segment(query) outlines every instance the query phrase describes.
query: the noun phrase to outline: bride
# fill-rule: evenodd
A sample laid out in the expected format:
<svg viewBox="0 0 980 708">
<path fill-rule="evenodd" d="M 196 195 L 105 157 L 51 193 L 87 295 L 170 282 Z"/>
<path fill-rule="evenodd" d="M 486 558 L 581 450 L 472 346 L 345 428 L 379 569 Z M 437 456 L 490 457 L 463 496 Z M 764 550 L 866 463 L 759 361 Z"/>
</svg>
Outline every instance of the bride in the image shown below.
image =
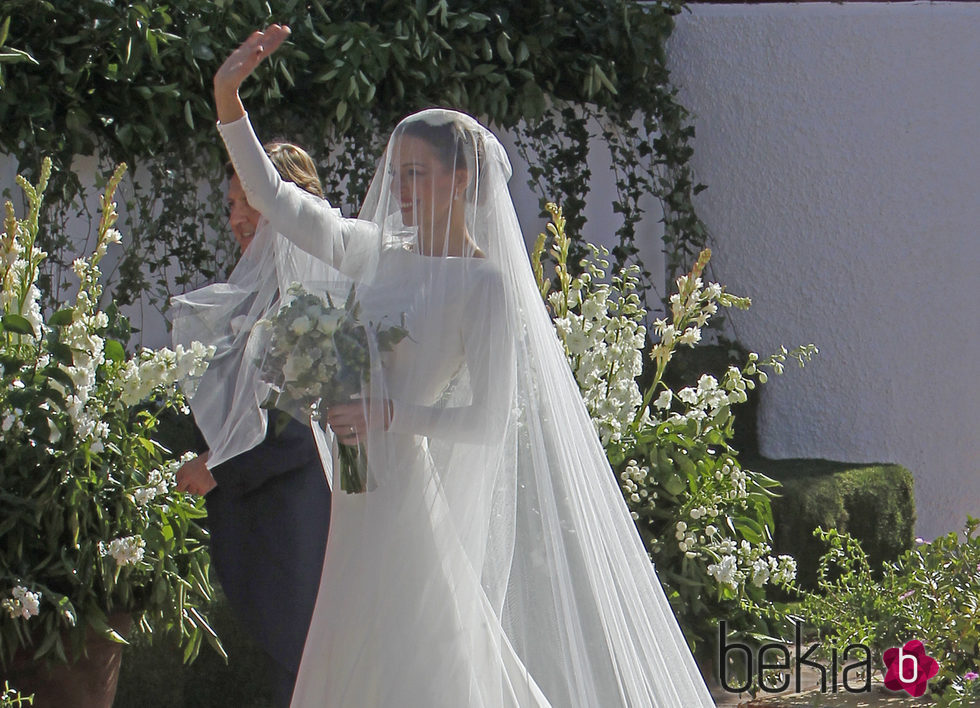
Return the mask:
<svg viewBox="0 0 980 708">
<path fill-rule="evenodd" d="M 367 458 L 366 492 L 344 494 L 335 480 L 330 531 L 319 593 L 293 698 L 293 706 L 454 708 L 515 706 L 684 708 L 713 705 L 632 522 L 534 282 L 523 239 L 507 187 L 511 165 L 495 136 L 469 116 L 449 110 L 430 109 L 404 119 L 392 133 L 358 219 L 348 219 L 280 178 L 255 137 L 237 92 L 241 83 L 290 33 L 276 24 L 253 35 L 227 59 L 214 78 L 220 132 L 249 201 L 284 237 L 331 267 L 335 283 L 303 283 L 309 289 L 339 289 L 354 283 L 363 320 L 403 322 L 408 335 L 387 352 L 374 345 L 361 397 L 328 407 L 325 418 L 340 445 L 359 445 Z"/>
</svg>

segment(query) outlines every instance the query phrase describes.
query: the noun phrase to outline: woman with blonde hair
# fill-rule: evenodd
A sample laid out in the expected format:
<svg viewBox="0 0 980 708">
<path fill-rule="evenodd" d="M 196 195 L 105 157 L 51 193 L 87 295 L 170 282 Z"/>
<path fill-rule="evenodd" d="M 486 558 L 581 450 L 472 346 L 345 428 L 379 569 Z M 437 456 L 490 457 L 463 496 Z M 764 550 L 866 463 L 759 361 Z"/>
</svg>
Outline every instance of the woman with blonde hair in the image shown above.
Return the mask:
<svg viewBox="0 0 980 708">
<path fill-rule="evenodd" d="M 216 353 L 190 404 L 206 451 L 183 466 L 177 474 L 178 488 L 205 496 L 212 563 L 221 586 L 237 618 L 268 656 L 276 705 L 288 706 L 317 592 L 329 523 L 330 493 L 314 436 L 307 422 L 295 420 L 283 412 L 262 409 L 261 390 L 250 387 L 248 396 L 234 394 L 241 381 L 255 381 L 248 348 L 249 334 L 255 323 L 277 308 L 281 290 L 294 280 L 315 276 L 319 263 L 276 233 L 258 211 L 249 206 L 240 181 L 230 164 L 226 165 L 228 223 L 242 254 L 227 282 L 219 283 L 173 298 L 173 342 L 185 344 L 195 340 L 216 346 Z M 300 147 L 284 141 L 265 144 L 264 151 L 282 179 L 318 199 L 323 196 L 314 160 Z M 289 602 L 282 602 L 283 587 L 289 587 Z"/>
</svg>

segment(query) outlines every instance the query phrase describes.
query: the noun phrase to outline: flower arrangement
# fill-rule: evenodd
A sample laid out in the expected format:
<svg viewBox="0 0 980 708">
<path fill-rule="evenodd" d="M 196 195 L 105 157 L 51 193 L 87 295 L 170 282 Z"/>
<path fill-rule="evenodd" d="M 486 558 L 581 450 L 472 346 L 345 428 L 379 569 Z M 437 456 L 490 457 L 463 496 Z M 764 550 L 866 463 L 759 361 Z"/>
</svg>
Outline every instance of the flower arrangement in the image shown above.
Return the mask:
<svg viewBox="0 0 980 708">
<path fill-rule="evenodd" d="M 270 318 L 259 323 L 268 338 L 265 356 L 260 361 L 261 376 L 276 392 L 273 405 L 288 412 L 318 419 L 322 409 L 331 403 L 347 401 L 358 395 L 370 377 L 369 339 L 374 339 L 380 352 L 389 352 L 407 333 L 403 326 L 383 326 L 362 323 L 355 288 L 351 288 L 343 306 L 336 306 L 328 292 L 323 297 L 307 291 L 298 283 L 287 290 L 288 301 Z M 340 488 L 349 494 L 365 491 L 366 459 L 362 446 L 341 445 L 339 449 L 341 468 Z"/>
<path fill-rule="evenodd" d="M 21 647 L 35 659 L 69 660 L 80 656 L 88 630 L 120 643 L 125 641 L 111 625 L 110 617 L 121 612 L 132 617 L 141 632 L 177 633 L 187 660 L 196 655 L 204 637 L 223 653 L 200 608 L 211 599 L 205 531 L 196 521 L 205 515 L 201 502 L 174 489 L 174 472 L 181 465 L 154 439 L 161 412 L 185 408 L 179 385 L 201 375 L 212 352 L 201 346 L 126 354 L 129 325 L 112 305 L 103 312 L 97 307 L 101 294 L 99 263 L 109 246 L 120 241 L 113 198 L 126 166 L 121 164 L 109 180 L 101 204 L 101 219 L 94 253 L 73 263 L 80 285 L 75 301 L 45 318 L 39 305 L 38 270 L 46 254 L 36 246 L 41 202 L 52 168 L 45 159 L 37 186 L 17 177 L 29 205 L 24 219 L 16 218 L 13 205 L 7 201 L 0 250 L 0 309 L 0 487 L 4 499 L 0 528 L 0 664 L 7 665 Z"/>
<path fill-rule="evenodd" d="M 704 283 L 701 277 L 711 252 L 702 252 L 692 272 L 677 279 L 677 292 L 670 297 L 670 318 L 653 321 L 654 340 L 649 351 L 654 376 L 642 392 L 638 380 L 643 372 L 643 356 L 648 337 L 645 312 L 638 295 L 638 269 L 630 266 L 607 280 L 607 252 L 590 245 L 591 255 L 582 261 L 582 274 L 573 277 L 568 266 L 569 240 L 560 208 L 548 204 L 552 219 L 547 228 L 553 242 L 550 252 L 555 264 L 555 280 L 545 277 L 542 261 L 549 237 L 540 235 L 531 258 L 536 278 L 613 469 L 619 476 L 623 494 L 689 643 L 702 651 L 717 635 L 717 620 L 724 617 L 734 629 L 767 633 L 760 606 L 770 585 L 786 587 L 795 577 L 795 559 L 771 554 L 772 513 L 769 501 L 777 482 L 740 466 L 737 453 L 730 445 L 734 423 L 731 407 L 746 400 L 748 391 L 768 379 L 763 366 L 781 374 L 787 358 L 796 359 L 802 365 L 817 352 L 813 345 L 782 351 L 762 361 L 754 352 L 742 368 L 731 366 L 721 380 L 704 374 L 696 386 L 673 391 L 664 383 L 663 374 L 678 345 L 694 346 L 701 340 L 702 330 L 720 307 L 748 308 L 750 299 L 732 295 L 716 283 Z"/>
</svg>

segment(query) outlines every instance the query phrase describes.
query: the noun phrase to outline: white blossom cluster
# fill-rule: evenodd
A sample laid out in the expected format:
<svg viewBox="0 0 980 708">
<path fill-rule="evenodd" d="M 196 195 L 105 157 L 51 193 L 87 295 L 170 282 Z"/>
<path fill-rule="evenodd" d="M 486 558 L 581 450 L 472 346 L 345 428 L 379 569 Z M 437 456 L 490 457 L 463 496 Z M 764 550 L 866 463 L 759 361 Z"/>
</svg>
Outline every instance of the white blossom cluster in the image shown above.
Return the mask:
<svg viewBox="0 0 980 708">
<path fill-rule="evenodd" d="M 28 320 L 35 334 L 35 339 L 39 339 L 45 331 L 40 303 L 41 294 L 35 283 L 37 276 L 37 268 L 21 256 L 22 249 L 16 239 L 10 235 L 4 239 L 0 248 L 0 270 L 3 288 L 0 294 L 0 312 L 20 314 Z M 35 263 L 47 255 L 41 251 L 34 251 Z"/>
<path fill-rule="evenodd" d="M 768 544 L 762 543 L 754 545 L 743 539 L 740 543 L 726 538 L 716 540 L 712 539 L 704 548 L 719 560 L 707 566 L 707 571 L 719 584 L 726 585 L 734 589 L 747 581 L 759 588 L 769 583 L 785 585 L 795 578 L 797 570 L 796 561 L 788 555 L 772 556 Z"/>
<path fill-rule="evenodd" d="M 647 488 L 655 482 L 650 476 L 650 468 L 645 465 L 641 467 L 636 460 L 630 459 L 620 476 L 622 489 L 628 501 L 635 505 L 646 502 L 652 503 L 658 499 L 658 492 Z M 631 511 L 632 518 L 636 520 L 640 517 L 636 511 Z"/>
<path fill-rule="evenodd" d="M 156 497 L 165 495 L 174 489 L 176 485 L 176 474 L 182 465 L 195 457 L 193 453 L 188 452 L 178 459 L 171 461 L 160 469 L 151 470 L 148 476 L 146 485 L 138 488 L 133 492 L 133 497 L 138 506 L 144 507 L 150 504 Z"/>
<path fill-rule="evenodd" d="M 125 362 L 118 372 L 118 377 L 122 404 L 129 407 L 144 399 L 157 388 L 167 388 L 183 383 L 184 392 L 191 396 L 194 381 L 203 374 L 214 351 L 214 346 L 208 347 L 195 340 L 188 349 L 178 344 L 175 350 L 164 348 L 156 350 L 144 349 L 135 357 Z"/>
<path fill-rule="evenodd" d="M 638 269 L 634 266 L 628 267 L 610 283 L 603 282 L 609 263 L 603 256 L 606 252 L 593 249 L 593 260 L 587 261 L 585 273 L 571 281 L 567 290 L 556 290 L 547 297 L 556 315 L 554 325 L 564 345 L 588 410 L 604 445 L 621 439 L 624 432 L 633 421 L 643 402 L 636 379 L 641 374 L 643 365 L 642 352 L 646 338 L 646 329 L 642 323 L 644 314 L 635 293 Z"/>
<path fill-rule="evenodd" d="M 554 222 L 547 226 L 555 241 L 551 253 L 556 259 L 556 279 L 560 287 L 549 292 L 553 282 L 545 280 L 540 262 L 547 236 L 540 236 L 532 259 L 540 290 L 549 303 L 557 330 L 593 421 L 607 450 L 630 451 L 643 435 L 662 441 L 644 452 L 646 464 L 630 458 L 620 474 L 620 485 L 635 522 L 659 530 L 665 507 L 678 506 L 672 538 L 647 538 L 651 553 L 658 554 L 674 541 L 685 559 L 699 561 L 716 583 L 737 589 L 749 581 L 760 588 L 767 583 L 785 583 L 796 576 L 795 562 L 788 556 L 773 557 L 767 543 L 752 543 L 732 530 L 731 518 L 737 510 L 748 510 L 752 492 L 760 493 L 752 475 L 726 454 L 732 404 L 746 402 L 750 390 L 767 379 L 760 366 L 769 366 L 779 373 L 787 356 L 797 357 L 801 365 L 817 350 L 812 345 L 789 352 L 784 350 L 762 363 L 754 352 L 744 367 L 731 366 L 720 379 L 705 373 L 696 384 L 674 392 L 662 382 L 664 371 L 678 345 L 694 346 L 702 340 L 702 330 L 721 307 L 748 308 L 751 300 L 733 295 L 716 283 L 705 283 L 701 276 L 710 258 L 710 250 L 703 251 L 690 274 L 677 278 L 677 292 L 670 297 L 669 319 L 656 319 L 651 328 L 656 337 L 650 354 L 657 368 L 644 400 L 636 381 L 642 370 L 646 315 L 634 291 L 637 285 L 636 269 L 629 269 L 605 283 L 606 253 L 592 246 L 592 258 L 583 262 L 584 274 L 573 279 L 567 269 L 568 239 L 560 209 L 549 204 Z M 720 440 L 718 453 L 704 442 L 710 438 Z"/>
<path fill-rule="evenodd" d="M 144 557 L 145 541 L 141 536 L 127 536 L 114 539 L 107 545 L 101 542 L 99 544 L 100 552 L 102 556 L 112 556 L 115 560 L 118 566 L 123 566 L 137 563 Z"/>
<path fill-rule="evenodd" d="M 41 593 L 28 591 L 25 587 L 18 585 L 12 589 L 10 598 L 5 599 L 0 603 L 5 610 L 7 610 L 11 618 L 19 618 L 28 619 L 39 614 Z"/>
<path fill-rule="evenodd" d="M 671 359 L 677 345 L 695 346 L 702 339 L 702 329 L 717 311 L 719 306 L 726 307 L 734 306 L 743 309 L 749 307 L 751 302 L 748 298 L 735 296 L 725 291 L 723 287 L 716 283 L 704 284 L 700 275 L 710 256 L 710 252 L 706 252 L 695 266 L 691 274 L 680 276 L 676 281 L 678 292 L 673 294 L 669 299 L 671 310 L 671 323 L 662 318 L 654 321 L 653 329 L 661 339 L 651 349 L 651 356 L 658 364 L 658 370 L 662 371 L 667 362 Z"/>
</svg>

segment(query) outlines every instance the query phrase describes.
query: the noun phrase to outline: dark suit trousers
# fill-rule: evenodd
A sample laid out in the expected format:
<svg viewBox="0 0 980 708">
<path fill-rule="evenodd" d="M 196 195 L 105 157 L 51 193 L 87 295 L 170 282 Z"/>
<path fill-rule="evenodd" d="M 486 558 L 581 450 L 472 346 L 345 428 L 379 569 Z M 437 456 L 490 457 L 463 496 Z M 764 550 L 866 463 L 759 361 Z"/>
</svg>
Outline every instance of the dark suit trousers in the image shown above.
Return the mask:
<svg viewBox="0 0 980 708">
<path fill-rule="evenodd" d="M 291 419 L 277 436 L 275 430 L 277 417 L 286 415 L 272 410 L 269 421 L 269 433 L 260 445 L 210 470 L 218 485 L 206 497 L 213 567 L 235 613 L 260 646 L 272 657 L 276 668 L 278 699 L 287 704 L 296 677 L 319 585 L 329 522 L 330 494 L 309 427 Z"/>
</svg>

